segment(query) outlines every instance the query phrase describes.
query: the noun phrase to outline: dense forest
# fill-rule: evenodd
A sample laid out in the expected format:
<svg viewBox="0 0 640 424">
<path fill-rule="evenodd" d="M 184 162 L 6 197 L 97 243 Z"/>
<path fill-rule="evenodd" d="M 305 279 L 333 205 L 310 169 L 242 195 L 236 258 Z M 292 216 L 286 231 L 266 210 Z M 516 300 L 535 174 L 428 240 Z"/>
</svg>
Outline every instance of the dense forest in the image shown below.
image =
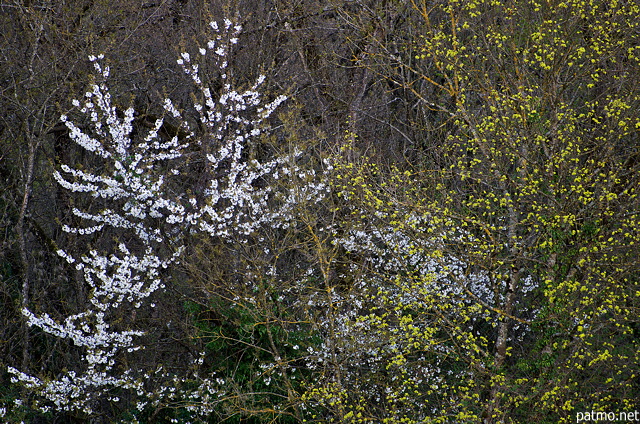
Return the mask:
<svg viewBox="0 0 640 424">
<path fill-rule="evenodd" d="M 0 3 L 0 419 L 9 423 L 560 423 L 638 420 L 640 399 L 640 4 L 625 0 L 73 0 L 5 0 Z"/>
</svg>

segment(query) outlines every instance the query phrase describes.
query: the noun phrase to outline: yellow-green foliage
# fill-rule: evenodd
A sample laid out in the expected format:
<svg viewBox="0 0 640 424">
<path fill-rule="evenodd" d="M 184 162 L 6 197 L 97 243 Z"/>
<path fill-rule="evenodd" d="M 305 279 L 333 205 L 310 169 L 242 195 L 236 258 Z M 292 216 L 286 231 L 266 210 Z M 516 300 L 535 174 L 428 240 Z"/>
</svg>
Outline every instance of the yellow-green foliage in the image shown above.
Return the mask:
<svg viewBox="0 0 640 424">
<path fill-rule="evenodd" d="M 488 270 L 505 298 L 493 307 L 526 319 L 538 346 L 530 355 L 501 357 L 496 340 L 496 365 L 506 366 L 503 382 L 491 386 L 488 412 L 496 418 L 530 416 L 533 410 L 553 421 L 571 421 L 578 410 L 631 407 L 638 397 L 637 376 L 640 355 L 637 337 L 633 335 L 639 306 L 637 247 L 639 241 L 637 139 L 640 123 L 637 84 L 640 66 L 640 8 L 636 2 L 587 1 L 541 2 L 451 1 L 421 8 L 425 31 L 419 60 L 438 69 L 444 82 L 435 83 L 456 102 L 449 110 L 457 128 L 449 137 L 450 173 L 445 176 L 439 213 L 449 216 L 460 213 L 459 225 L 478 235 L 481 241 L 456 248 L 467 253 L 467 261 Z M 524 277 L 533 276 L 539 285 L 538 298 L 515 305 Z M 522 373 L 507 369 L 509 364 L 520 362 Z M 530 366 L 543 351 L 549 360 Z M 510 303 L 509 293 L 516 293 Z"/>
<path fill-rule="evenodd" d="M 408 266 L 401 272 L 371 274 L 365 263 L 360 271 L 383 287 L 368 296 L 370 311 L 358 317 L 353 325 L 375 332 L 391 345 L 384 382 L 389 388 L 385 413 L 371 409 L 373 402 L 341 385 L 338 403 L 346 422 L 428 422 L 477 421 L 480 414 L 489 422 L 573 422 L 576 412 L 588 410 L 620 410 L 638 407 L 640 362 L 639 319 L 640 296 L 638 246 L 640 239 L 638 134 L 640 127 L 638 83 L 640 77 L 640 6 L 634 1 L 473 1 L 413 2 L 421 33 L 412 43 L 417 54 L 403 66 L 439 93 L 433 100 L 421 96 L 427 108 L 443 113 L 452 128 L 440 152 L 448 168 L 382 169 L 367 159 L 339 166 L 335 186 L 351 204 L 349 223 L 364 232 L 378 230 L 407 234 L 410 247 L 389 253 Z M 428 276 L 412 270 L 412 253 L 444 263 L 455 258 L 466 272 L 448 280 L 460 290 L 453 297 L 433 290 L 439 270 Z M 416 378 L 411 366 L 442 366 L 440 354 L 450 362 L 439 370 L 469 377 L 443 382 L 431 390 Z M 471 288 L 467 276 L 480 272 L 486 291 Z M 489 329 L 475 324 L 477 317 L 487 318 Z M 402 293 L 412 293 L 418 303 L 407 302 Z M 419 94 L 418 84 L 406 87 Z M 431 414 L 416 414 L 431 408 Z"/>
</svg>

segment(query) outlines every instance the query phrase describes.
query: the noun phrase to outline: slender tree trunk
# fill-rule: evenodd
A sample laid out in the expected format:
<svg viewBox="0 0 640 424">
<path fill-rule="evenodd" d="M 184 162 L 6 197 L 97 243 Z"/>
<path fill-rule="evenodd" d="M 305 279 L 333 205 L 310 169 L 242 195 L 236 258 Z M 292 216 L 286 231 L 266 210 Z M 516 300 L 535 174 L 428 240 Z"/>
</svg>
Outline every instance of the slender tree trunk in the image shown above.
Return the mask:
<svg viewBox="0 0 640 424">
<path fill-rule="evenodd" d="M 484 420 L 484 424 L 497 423 L 503 423 L 502 419 L 497 416 L 493 417 L 494 414 L 500 414 L 500 407 L 502 383 L 500 375 L 500 371 L 506 360 L 508 353 L 508 340 L 511 323 L 511 318 L 514 314 L 516 296 L 521 275 L 521 273 L 515 261 L 510 272 L 507 285 L 504 303 L 502 309 L 503 315 L 498 327 L 498 334 L 495 345 L 494 364 L 494 371 L 498 378 L 491 382 L 490 396 Z M 508 235 L 511 246 L 509 254 L 514 259 L 518 257 L 519 252 L 519 248 L 516 242 L 516 226 L 518 221 L 517 212 L 514 207 L 509 207 L 509 224 Z"/>
<path fill-rule="evenodd" d="M 25 218 L 29 203 L 32 185 L 36 150 L 37 150 L 36 142 L 26 128 L 29 149 L 25 173 L 23 177 L 24 183 L 24 187 L 22 201 L 16 226 L 22 272 L 21 305 L 23 309 L 27 307 L 30 300 L 30 273 L 26 242 L 25 229 Z M 25 321 L 22 331 L 22 341 L 23 345 L 22 352 L 22 368 L 27 370 L 30 358 L 29 327 Z"/>
</svg>

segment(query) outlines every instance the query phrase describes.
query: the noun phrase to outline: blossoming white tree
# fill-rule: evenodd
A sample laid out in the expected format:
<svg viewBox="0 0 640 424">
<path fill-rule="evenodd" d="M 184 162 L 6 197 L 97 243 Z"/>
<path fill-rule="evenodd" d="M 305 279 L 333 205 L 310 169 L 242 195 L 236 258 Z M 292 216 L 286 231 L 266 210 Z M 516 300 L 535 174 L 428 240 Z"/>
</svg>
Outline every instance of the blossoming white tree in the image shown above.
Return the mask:
<svg viewBox="0 0 640 424">
<path fill-rule="evenodd" d="M 127 389 L 142 397 L 158 398 L 158 394 L 145 393 L 145 380 L 151 377 L 145 369 L 115 369 L 119 356 L 145 348 L 138 341 L 143 332 L 135 329 L 130 322 L 113 323 L 118 310 L 155 307 L 150 299 L 154 292 L 165 288 L 164 271 L 178 260 L 183 248 L 182 237 L 191 229 L 224 238 L 233 235 L 246 235 L 268 221 L 277 226 L 286 221 L 293 204 L 300 198 L 321 198 L 325 189 L 322 184 L 299 188 L 288 193 L 279 192 L 268 185 L 260 187 L 256 180 L 296 174 L 298 178 L 306 178 L 308 174 L 291 166 L 302 152 L 275 158 L 264 163 L 246 156 L 246 145 L 261 134 L 265 121 L 286 97 L 280 96 L 270 103 L 264 103 L 258 90 L 265 78 L 261 75 L 248 90 L 238 91 L 229 83 L 228 54 L 242 28 L 226 19 L 220 28 L 215 21 L 210 24 L 216 36 L 198 51 L 200 57 L 208 56 L 219 71 L 223 82 L 222 90 L 216 97 L 201 79 L 198 66 L 185 51 L 178 61 L 197 88 L 194 105 L 205 131 L 197 137 L 170 99 L 164 100 L 163 109 L 179 123 L 179 130 L 187 136 L 165 139 L 159 134 L 165 119 L 159 118 L 144 136 L 134 134 L 134 111 L 131 107 L 120 113 L 114 105 L 106 83 L 110 69 L 102 63 L 103 57 L 90 56 L 100 81 L 92 85 L 84 100 L 72 102 L 91 121 L 91 131 L 87 133 L 66 116 L 61 116 L 73 141 L 103 161 L 103 171 L 97 172 L 63 165 L 54 175 L 57 182 L 69 191 L 91 196 L 106 206 L 100 210 L 73 209 L 73 214 L 87 225 L 80 227 L 63 226 L 64 231 L 83 236 L 100 233 L 113 240 L 104 247 L 90 247 L 88 252 L 75 255 L 60 248 L 58 254 L 80 271 L 90 291 L 87 308 L 58 322 L 45 312 L 37 313 L 25 308 L 22 312 L 30 324 L 53 336 L 68 340 L 82 350 L 82 364 L 52 379 L 37 376 L 9 367 L 14 382 L 19 382 L 39 395 L 38 405 L 43 412 L 51 409 L 80 411 L 91 415 L 99 400 L 119 401 L 117 394 Z M 186 194 L 172 195 L 167 189 L 169 180 L 180 175 L 180 159 L 185 151 L 195 145 L 206 154 L 209 185 L 200 200 Z M 206 379 L 195 393 L 212 383 Z"/>
</svg>

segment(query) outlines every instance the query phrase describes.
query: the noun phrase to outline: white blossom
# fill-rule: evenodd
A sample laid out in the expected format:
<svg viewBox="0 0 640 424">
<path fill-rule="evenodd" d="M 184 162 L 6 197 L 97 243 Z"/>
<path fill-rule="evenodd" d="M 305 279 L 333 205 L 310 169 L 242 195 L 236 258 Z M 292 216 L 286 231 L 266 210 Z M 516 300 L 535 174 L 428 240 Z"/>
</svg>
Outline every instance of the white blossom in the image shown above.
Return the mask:
<svg viewBox="0 0 640 424">
<path fill-rule="evenodd" d="M 162 137 L 163 117 L 156 119 L 147 130 L 134 136 L 136 111 L 130 107 L 118 112 L 108 88 L 109 67 L 103 65 L 103 55 L 89 56 L 97 76 L 82 100 L 72 100 L 73 104 L 89 123 L 88 129 L 61 115 L 73 142 L 101 162 L 95 170 L 63 164 L 52 176 L 61 187 L 101 206 L 85 209 L 75 206 L 71 212 L 83 224 L 76 226 L 62 224 L 63 231 L 80 236 L 122 234 L 122 238 L 112 237 L 110 249 L 94 247 L 78 252 L 58 248 L 57 254 L 80 274 L 90 291 L 85 309 L 62 318 L 56 318 L 45 311 L 21 310 L 26 322 L 53 336 L 70 342 L 81 350 L 81 361 L 76 370 L 64 371 L 54 378 L 42 378 L 9 366 L 12 380 L 37 393 L 45 401 L 38 403 L 41 410 L 55 409 L 93 414 L 98 400 L 120 402 L 125 396 L 114 396 L 112 389 L 127 390 L 140 398 L 135 404 L 140 411 L 148 407 L 157 408 L 162 400 L 185 396 L 192 400 L 187 409 L 205 417 L 224 394 L 229 381 L 221 377 L 203 378 L 191 375 L 199 383 L 188 395 L 180 391 L 181 381 L 159 368 L 155 372 L 115 367 L 117 357 L 144 349 L 140 341 L 144 333 L 134 328 L 131 322 L 113 322 L 118 311 L 154 308 L 153 294 L 166 289 L 165 270 L 179 262 L 183 250 L 182 235 L 200 231 L 224 240 L 248 237 L 263 228 L 286 228 L 295 221 L 296 209 L 300 204 L 321 202 L 330 190 L 322 175 L 301 165 L 305 153 L 297 150 L 262 160 L 250 159 L 248 153 L 268 127 L 268 120 L 287 97 L 282 94 L 271 101 L 265 100 L 260 88 L 266 79 L 262 74 L 247 89 L 233 87 L 228 57 L 233 46 L 237 44 L 241 27 L 226 19 L 222 28 L 214 21 L 210 25 L 216 34 L 196 56 L 183 51 L 177 61 L 195 86 L 195 109 L 205 130 L 196 136 L 172 101 L 166 98 L 161 105 L 169 118 L 179 121 L 180 136 Z M 185 153 L 195 154 L 204 150 L 209 152 L 206 156 L 208 185 L 201 198 L 169 191 L 171 179 L 182 176 L 180 161 Z M 222 89 L 214 95 L 201 76 L 198 60 L 212 60 L 225 80 Z M 151 377 L 168 382 L 153 396 L 146 392 L 145 384 Z M 272 265 L 265 274 L 278 279 L 278 268 Z M 273 375 L 264 375 L 264 384 L 272 384 Z M 189 149 L 196 145 L 206 145 L 207 149 Z M 248 296 L 246 301 L 254 305 L 257 300 Z"/>
</svg>

